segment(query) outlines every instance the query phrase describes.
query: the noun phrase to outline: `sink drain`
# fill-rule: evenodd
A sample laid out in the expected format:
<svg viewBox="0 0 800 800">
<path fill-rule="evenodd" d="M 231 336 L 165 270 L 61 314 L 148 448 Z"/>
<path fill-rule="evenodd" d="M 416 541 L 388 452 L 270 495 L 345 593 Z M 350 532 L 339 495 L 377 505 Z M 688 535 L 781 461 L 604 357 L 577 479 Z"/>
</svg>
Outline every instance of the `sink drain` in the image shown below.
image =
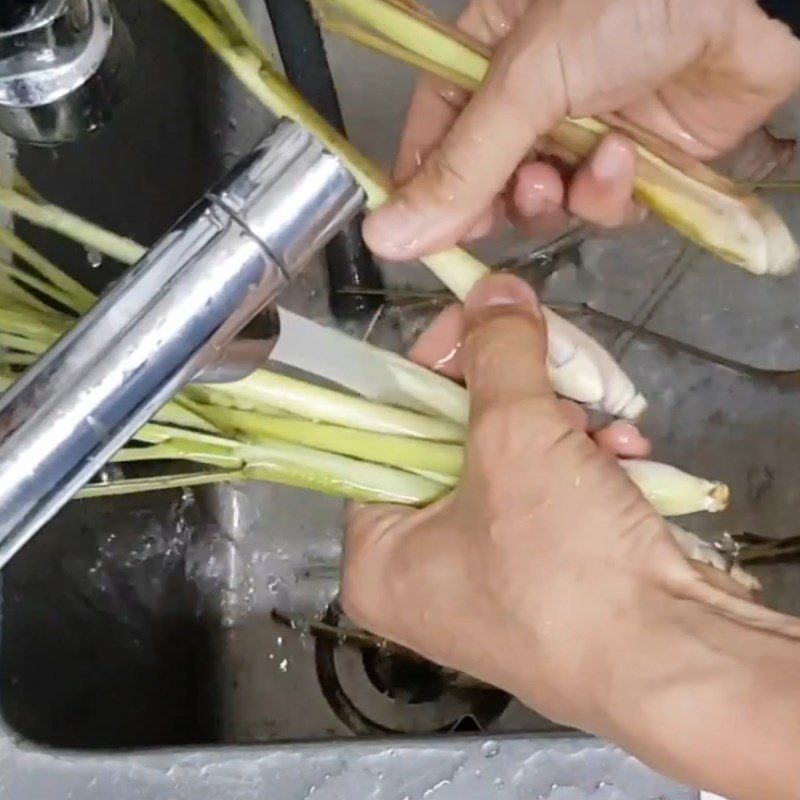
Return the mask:
<svg viewBox="0 0 800 800">
<path fill-rule="evenodd" d="M 327 626 L 343 629 L 341 641 L 331 636 L 317 637 L 315 641 L 315 661 L 317 677 L 324 697 L 337 717 L 355 734 L 428 734 L 459 731 L 485 731 L 505 710 L 512 698 L 503 692 L 474 681 L 466 676 L 442 668 L 413 654 L 394 649 L 371 647 L 355 647 L 344 643 L 346 621 L 336 601 L 328 607 L 322 621 Z"/>
</svg>

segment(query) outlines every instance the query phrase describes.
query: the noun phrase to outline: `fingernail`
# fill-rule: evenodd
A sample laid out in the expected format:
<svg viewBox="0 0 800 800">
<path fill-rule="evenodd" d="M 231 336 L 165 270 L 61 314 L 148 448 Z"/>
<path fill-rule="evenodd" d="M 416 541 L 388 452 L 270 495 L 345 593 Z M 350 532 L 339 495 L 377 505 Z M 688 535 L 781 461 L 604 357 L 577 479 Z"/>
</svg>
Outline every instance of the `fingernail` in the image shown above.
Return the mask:
<svg viewBox="0 0 800 800">
<path fill-rule="evenodd" d="M 535 292 L 529 285 L 519 278 L 511 275 L 491 275 L 478 282 L 467 297 L 465 303 L 465 311 L 468 315 L 489 307 L 502 306 L 524 306 L 537 313 L 541 312 L 539 302 Z"/>
<path fill-rule="evenodd" d="M 545 212 L 547 206 L 554 205 L 550 203 L 542 190 L 538 186 L 528 191 L 522 192 L 518 192 L 514 197 L 518 213 L 525 218 L 534 218 Z"/>
<path fill-rule="evenodd" d="M 363 227 L 364 238 L 373 251 L 388 258 L 403 259 L 413 257 L 424 227 L 424 217 L 413 210 L 404 201 L 398 200 L 384 205 L 366 218 Z"/>
<path fill-rule="evenodd" d="M 590 168 L 592 174 L 598 182 L 603 183 L 611 182 L 627 174 L 630 169 L 633 156 L 630 148 L 626 142 L 615 137 L 611 136 L 605 138 L 600 144 L 591 159 Z"/>
<path fill-rule="evenodd" d="M 637 452 L 645 453 L 649 450 L 650 444 L 649 440 L 644 436 L 636 426 L 623 420 L 616 420 L 608 426 L 608 431 L 612 433 L 618 444 L 625 449 L 633 449 Z"/>
</svg>

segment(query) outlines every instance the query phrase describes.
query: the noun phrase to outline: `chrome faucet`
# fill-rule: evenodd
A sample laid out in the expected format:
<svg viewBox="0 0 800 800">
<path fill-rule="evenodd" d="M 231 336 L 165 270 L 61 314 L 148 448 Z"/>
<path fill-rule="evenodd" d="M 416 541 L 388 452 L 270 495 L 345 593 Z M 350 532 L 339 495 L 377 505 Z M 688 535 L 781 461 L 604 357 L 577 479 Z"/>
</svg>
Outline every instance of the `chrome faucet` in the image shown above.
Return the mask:
<svg viewBox="0 0 800 800">
<path fill-rule="evenodd" d="M 0 130 L 15 139 L 42 145 L 53 145 L 71 141 L 105 122 L 118 102 L 132 62 L 133 46 L 128 31 L 113 9 L 109 0 L 0 0 Z"/>
<path fill-rule="evenodd" d="M 301 127 L 282 121 L 274 132 L 213 189 L 101 299 L 87 315 L 26 373 L 0 400 L 0 568 L 182 387 L 222 362 L 221 380 L 237 378 L 253 357 L 266 357 L 266 347 L 233 341 L 242 328 L 304 268 L 310 257 L 355 217 L 363 205 L 363 192 L 341 162 Z"/>
</svg>

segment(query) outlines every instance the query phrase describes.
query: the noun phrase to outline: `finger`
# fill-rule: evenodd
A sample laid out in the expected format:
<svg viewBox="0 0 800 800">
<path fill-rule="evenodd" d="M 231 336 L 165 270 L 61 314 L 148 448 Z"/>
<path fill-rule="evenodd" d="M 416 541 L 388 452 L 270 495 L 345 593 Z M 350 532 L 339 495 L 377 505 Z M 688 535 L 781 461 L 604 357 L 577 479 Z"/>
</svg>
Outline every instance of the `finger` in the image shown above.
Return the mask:
<svg viewBox="0 0 800 800">
<path fill-rule="evenodd" d="M 365 537 L 377 538 L 399 519 L 414 512 L 412 508 L 390 504 L 362 503 L 351 502 L 346 505 L 345 538 L 345 545 L 361 543 Z"/>
<path fill-rule="evenodd" d="M 412 98 L 395 168 L 395 178 L 398 183 L 406 183 L 420 168 L 423 162 L 450 129 L 458 115 L 468 103 L 471 93 L 436 76 L 424 76 L 418 83 Z M 478 41 L 491 48 L 507 35 L 513 24 L 525 11 L 527 3 L 515 0 L 517 7 L 486 13 L 486 7 L 482 0 L 477 0 L 469 4 L 457 21 L 457 27 Z"/>
<path fill-rule="evenodd" d="M 717 156 L 722 148 L 713 146 L 701 141 L 688 130 L 674 115 L 667 107 L 659 94 L 653 93 L 627 106 L 621 113 L 623 118 L 657 134 L 662 138 L 676 145 L 689 154 L 701 160 L 707 160 Z"/>
<path fill-rule="evenodd" d="M 750 600 L 755 600 L 755 593 L 747 589 L 740 583 L 729 575 L 714 567 L 701 562 L 689 559 L 689 562 L 693 569 L 699 573 L 707 582 L 717 589 L 724 591 L 733 596 L 741 599 Z"/>
<path fill-rule="evenodd" d="M 463 369 L 461 363 L 461 351 L 464 332 L 464 315 L 463 308 L 460 304 L 450 306 L 438 315 L 431 324 L 419 337 L 409 353 L 409 358 L 413 361 L 436 371 L 456 381 L 463 381 Z"/>
<path fill-rule="evenodd" d="M 467 106 L 412 180 L 366 220 L 364 234 L 368 244 L 377 254 L 390 259 L 404 260 L 446 248 L 460 240 L 503 188 L 540 133 L 549 129 L 566 114 L 566 101 L 557 56 L 550 48 L 531 50 L 515 40 L 519 34 L 515 31 L 497 51 L 488 75 Z M 522 75 L 537 75 L 533 84 Z"/>
<path fill-rule="evenodd" d="M 651 442 L 641 434 L 635 426 L 620 420 L 618 420 L 593 434 L 593 438 L 599 447 L 616 456 L 623 458 L 645 458 L 651 453 Z"/>
<path fill-rule="evenodd" d="M 399 184 L 407 183 L 421 167 L 424 161 L 449 130 L 458 115 L 469 99 L 469 93 L 434 76 L 425 76 L 418 82 L 412 97 L 394 171 L 394 179 Z"/>
<path fill-rule="evenodd" d="M 635 148 L 632 142 L 620 134 L 613 133 L 605 136 L 587 162 L 580 167 L 571 183 L 569 191 L 569 207 L 572 213 L 590 222 L 605 227 L 614 227 L 622 224 L 631 217 L 633 206 L 632 195 L 636 166 Z"/>
<path fill-rule="evenodd" d="M 541 397 L 551 398 L 557 415 L 558 409 L 545 364 L 547 346 L 545 324 L 535 293 L 523 280 L 510 275 L 494 275 L 481 280 L 467 298 L 464 311 L 465 333 L 462 359 L 466 380 L 470 393 L 471 414 L 479 414 L 491 406 L 526 398 Z"/>
<path fill-rule="evenodd" d="M 505 200 L 501 197 L 497 197 L 489 208 L 467 232 L 461 241 L 466 242 L 473 241 L 487 237 L 501 228 L 505 217 Z"/>
<path fill-rule="evenodd" d="M 470 242 L 482 239 L 490 235 L 495 226 L 494 217 L 492 211 L 486 211 L 473 225 L 462 238 L 461 242 Z"/>
<path fill-rule="evenodd" d="M 562 229 L 568 223 L 568 216 L 563 208 L 564 198 L 564 183 L 556 167 L 543 162 L 530 162 L 520 166 L 515 174 L 507 205 L 507 214 L 514 226 L 529 236 Z"/>
<path fill-rule="evenodd" d="M 561 207 L 564 201 L 564 185 L 558 170 L 552 165 L 542 162 L 529 162 L 521 165 L 515 174 L 510 198 L 517 216 L 523 219 L 532 219 L 542 214 Z"/>
<path fill-rule="evenodd" d="M 558 405 L 562 413 L 572 427 L 583 432 L 587 432 L 589 422 L 587 413 L 581 406 L 571 401 L 560 399 Z"/>
</svg>

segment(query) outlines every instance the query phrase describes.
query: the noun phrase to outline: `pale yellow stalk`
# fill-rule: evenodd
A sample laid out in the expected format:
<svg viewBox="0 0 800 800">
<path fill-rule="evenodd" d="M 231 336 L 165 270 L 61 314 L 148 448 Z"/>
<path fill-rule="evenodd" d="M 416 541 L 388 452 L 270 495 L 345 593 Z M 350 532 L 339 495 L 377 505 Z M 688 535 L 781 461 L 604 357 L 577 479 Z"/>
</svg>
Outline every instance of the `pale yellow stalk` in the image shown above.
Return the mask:
<svg viewBox="0 0 800 800">
<path fill-rule="evenodd" d="M 213 19 L 191 0 L 162 0 L 190 26 L 258 99 L 276 115 L 289 118 L 309 129 L 333 152 L 341 158 L 366 192 L 368 208 L 376 208 L 387 200 L 391 191 L 391 184 L 381 171 L 317 114 L 268 62 L 245 48 L 235 45 Z M 592 356 L 583 352 L 578 342 L 583 341 L 583 334 L 572 324 L 562 320 L 558 326 L 550 326 L 551 350 L 570 351 L 577 353 L 575 362 L 564 362 L 563 358 L 551 358 L 551 373 L 557 393 L 582 402 L 592 402 L 613 414 L 618 410 L 607 405 L 606 399 L 627 392 L 630 382 L 618 365 L 610 372 L 595 365 Z M 421 259 L 458 298 L 464 299 L 474 284 L 489 272 L 487 267 L 468 253 L 457 248 Z M 642 398 L 634 393 L 639 399 L 630 406 L 638 417 L 645 404 Z M 236 26 L 244 42 L 246 36 L 241 33 L 242 19 L 238 19 Z M 609 355 L 606 364 L 615 364 Z M 567 341 L 553 341 L 560 336 Z"/>
<path fill-rule="evenodd" d="M 772 208 L 754 195 L 708 168 L 670 144 L 620 118 L 612 118 L 613 125 L 634 139 L 637 154 L 636 197 L 683 235 L 726 260 L 757 274 L 785 275 L 797 264 L 800 252 L 786 225 Z M 488 72 L 490 51 L 458 31 L 391 0 L 313 0 L 317 9 L 346 15 L 372 30 L 372 36 L 353 36 L 354 40 L 392 57 L 408 61 L 472 91 L 480 85 Z M 566 120 L 539 143 L 541 148 L 574 164 L 590 153 L 611 128 L 607 122 L 589 118 Z M 338 31 L 349 36 L 353 29 L 338 23 Z M 414 52 L 415 59 L 404 58 L 404 52 Z M 381 46 L 381 38 L 392 43 L 391 47 Z"/>
</svg>

